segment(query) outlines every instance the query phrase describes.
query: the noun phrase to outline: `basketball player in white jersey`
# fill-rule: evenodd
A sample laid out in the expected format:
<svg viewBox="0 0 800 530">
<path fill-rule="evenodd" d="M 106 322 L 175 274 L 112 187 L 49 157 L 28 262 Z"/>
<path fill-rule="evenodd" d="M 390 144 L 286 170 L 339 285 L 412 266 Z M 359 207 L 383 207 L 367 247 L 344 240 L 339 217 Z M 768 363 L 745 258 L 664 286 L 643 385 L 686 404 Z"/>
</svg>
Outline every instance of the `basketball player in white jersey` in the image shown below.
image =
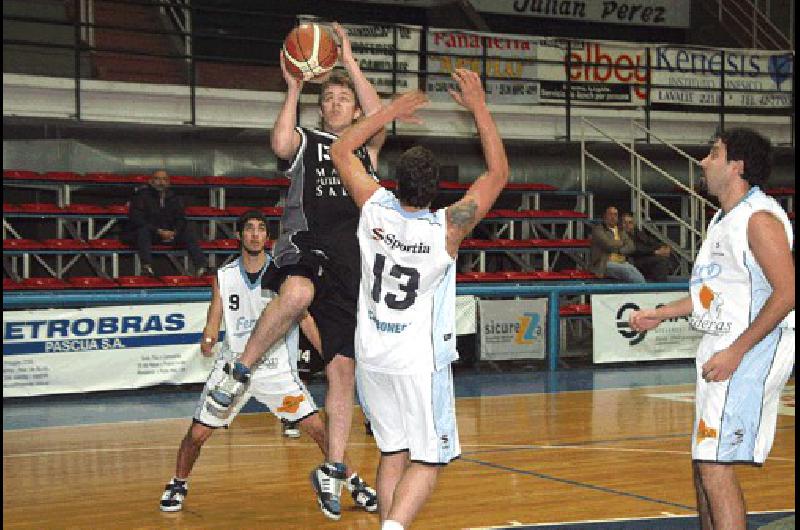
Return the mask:
<svg viewBox="0 0 800 530">
<path fill-rule="evenodd" d="M 703 529 L 732 530 L 746 528 L 746 510 L 743 495 L 731 464 L 762 465 L 773 443 L 781 391 L 792 371 L 795 353 L 794 309 L 795 273 L 791 250 L 793 234 L 787 215 L 778 203 L 758 187 L 769 177 L 771 150 L 769 141 L 751 129 L 735 129 L 720 134 L 702 164 L 707 191 L 719 200 L 721 208 L 710 221 L 706 238 L 696 258 L 690 282 L 690 296 L 658 308 L 633 312 L 630 317 L 631 328 L 642 331 L 654 329 L 664 320 L 691 315 L 690 323 L 704 334 L 697 352 L 696 414 L 692 442 L 693 469 L 699 515 Z"/>
<path fill-rule="evenodd" d="M 294 78 L 285 70 L 282 53 L 280 59 L 287 88 L 286 97 L 271 134 L 271 147 L 290 181 L 281 223 L 281 234 L 273 248 L 274 260 L 262 279 L 263 285 L 278 294 L 263 312 L 231 374 L 212 390 L 210 396 L 219 410 L 228 409 L 250 374 L 250 369 L 306 310 L 312 315 L 319 330 L 327 383 L 325 408 L 328 448 L 325 461 L 311 472 L 311 483 L 324 516 L 337 520 L 341 517 L 340 495 L 347 478 L 343 458 L 350 432 L 354 404 L 355 368 L 353 340 L 356 324 L 356 310 L 360 270 L 358 262 L 358 244 L 355 234 L 358 221 L 358 211 L 343 186 L 330 160 L 329 147 L 340 133 L 363 115 L 380 109 L 380 100 L 374 88 L 360 69 L 344 29 L 334 23 L 334 28 L 341 40 L 341 58 L 347 74 L 338 69 L 333 71 L 321 87 L 319 98 L 321 125 L 320 129 L 297 126 L 297 110 L 303 83 Z M 385 138 L 385 131 L 380 131 L 353 150 L 367 173 L 375 175 L 379 152 Z"/>
<path fill-rule="evenodd" d="M 331 148 L 331 156 L 341 178 L 361 212 L 358 230 L 361 258 L 361 276 L 356 337 L 357 375 L 362 396 L 370 410 L 374 435 L 381 452 L 377 481 L 379 509 L 384 530 L 396 530 L 409 526 L 433 490 L 440 469 L 460 454 L 451 366 L 457 358 L 455 326 L 455 261 L 460 243 L 488 211 L 507 182 L 509 169 L 503 145 L 486 104 L 479 76 L 461 68 L 452 74 L 460 90 L 450 92 L 455 101 L 473 113 L 488 170 L 475 181 L 460 201 L 436 212 L 429 209 L 438 189 L 438 166 L 431 152 L 418 146 L 404 152 L 397 164 L 398 196 L 375 183 L 352 151 L 394 119 L 415 121 L 414 112 L 428 100 L 420 91 L 404 94 L 386 107 L 344 132 Z"/>
<path fill-rule="evenodd" d="M 266 219 L 260 211 L 254 210 L 244 213 L 238 222 L 242 254 L 237 260 L 219 269 L 212 287 L 212 299 L 201 341 L 201 351 L 206 357 L 211 355 L 224 319 L 226 332 L 221 350 L 200 398 L 188 431 L 181 443 L 177 458 L 175 475 L 165 489 L 160 502 L 160 510 L 172 512 L 181 510 L 188 490 L 187 480 L 202 446 L 216 428 L 229 426 L 239 411 L 252 396 L 265 405 L 280 419 L 295 422 L 314 439 L 324 453 L 326 449 L 325 429 L 312 397 L 297 375 L 298 325 L 292 326 L 287 333 L 272 349 L 262 362 L 254 367 L 250 383 L 223 416 L 217 415 L 215 409 L 207 407 L 208 393 L 230 370 L 236 355 L 242 351 L 254 324 L 264 307 L 274 295 L 273 291 L 262 290 L 261 279 L 270 261 L 265 249 L 268 238 Z M 376 494 L 357 474 L 347 469 L 347 484 L 355 503 L 369 512 L 378 508 Z M 311 316 L 305 316 L 300 325 L 312 344 L 318 344 L 319 340 L 315 324 Z"/>
</svg>

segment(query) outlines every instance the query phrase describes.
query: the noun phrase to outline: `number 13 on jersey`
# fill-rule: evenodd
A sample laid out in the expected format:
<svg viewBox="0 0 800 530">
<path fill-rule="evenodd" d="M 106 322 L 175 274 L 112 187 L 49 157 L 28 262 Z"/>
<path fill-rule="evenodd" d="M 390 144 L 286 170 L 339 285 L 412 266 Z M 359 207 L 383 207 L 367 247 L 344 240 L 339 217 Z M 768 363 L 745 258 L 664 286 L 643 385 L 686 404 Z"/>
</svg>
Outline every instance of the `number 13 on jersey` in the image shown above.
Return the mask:
<svg viewBox="0 0 800 530">
<path fill-rule="evenodd" d="M 405 310 L 412 306 L 417 296 L 417 290 L 419 289 L 420 275 L 417 269 L 411 267 L 407 267 L 396 264 L 388 271 L 388 275 L 398 280 L 398 288 L 402 293 L 387 292 L 383 298 L 383 300 L 389 308 L 397 310 Z M 374 302 L 379 303 L 382 301 L 383 289 L 383 276 L 386 265 L 386 256 L 377 252 L 373 268 L 373 277 L 372 298 Z"/>
</svg>

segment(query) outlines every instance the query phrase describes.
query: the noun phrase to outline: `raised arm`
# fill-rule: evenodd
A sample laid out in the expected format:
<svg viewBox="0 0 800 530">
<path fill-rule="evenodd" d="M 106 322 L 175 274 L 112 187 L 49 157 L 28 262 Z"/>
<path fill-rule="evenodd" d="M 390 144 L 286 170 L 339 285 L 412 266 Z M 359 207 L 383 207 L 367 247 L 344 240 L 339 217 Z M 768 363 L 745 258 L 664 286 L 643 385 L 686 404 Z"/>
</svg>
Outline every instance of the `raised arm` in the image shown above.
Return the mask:
<svg viewBox="0 0 800 530">
<path fill-rule="evenodd" d="M 216 276 L 212 279 L 212 297 L 207 314 L 207 321 L 201 337 L 201 351 L 204 356 L 211 356 L 212 350 L 218 339 L 223 313 L 222 301 Z"/>
<path fill-rule="evenodd" d="M 426 96 L 418 91 L 412 91 L 404 94 L 394 100 L 387 106 L 361 121 L 351 126 L 332 144 L 330 152 L 331 159 L 343 184 L 359 208 L 366 202 L 379 186 L 366 172 L 362 163 L 354 154 L 355 150 L 377 131 L 383 129 L 385 125 L 396 119 L 404 121 L 419 121 L 414 117 L 414 112 L 428 101 Z"/>
<path fill-rule="evenodd" d="M 361 70 L 357 60 L 353 54 L 347 31 L 335 21 L 332 27 L 339 37 L 341 44 L 341 61 L 349 76 L 352 81 L 358 102 L 364 115 L 368 117 L 381 109 L 381 101 L 375 89 Z M 385 128 L 381 128 L 365 141 L 373 167 L 377 169 L 379 152 L 386 138 Z"/>
<path fill-rule="evenodd" d="M 448 227 L 447 232 L 447 249 L 451 256 L 455 256 L 461 242 L 487 213 L 508 181 L 509 169 L 506 154 L 495 124 L 486 104 L 484 91 L 478 75 L 470 70 L 456 69 L 452 75 L 458 84 L 460 92 L 450 90 L 450 94 L 457 103 L 469 110 L 473 114 L 480 139 L 487 168 L 485 172 L 472 184 L 462 199 L 447 208 Z"/>
<path fill-rule="evenodd" d="M 300 134 L 294 129 L 297 122 L 297 107 L 302 88 L 302 81 L 297 80 L 286 70 L 283 52 L 280 52 L 280 64 L 287 87 L 285 99 L 272 130 L 270 137 L 271 148 L 276 156 L 284 160 L 292 159 L 298 150 L 301 140 Z"/>
</svg>

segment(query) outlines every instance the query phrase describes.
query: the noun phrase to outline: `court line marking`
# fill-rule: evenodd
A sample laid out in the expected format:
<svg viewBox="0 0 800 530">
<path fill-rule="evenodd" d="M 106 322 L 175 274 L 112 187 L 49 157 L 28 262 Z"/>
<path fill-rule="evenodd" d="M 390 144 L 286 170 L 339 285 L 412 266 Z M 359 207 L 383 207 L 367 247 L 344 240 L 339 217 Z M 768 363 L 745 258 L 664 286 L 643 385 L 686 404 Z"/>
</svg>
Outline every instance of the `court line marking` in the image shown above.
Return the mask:
<svg viewBox="0 0 800 530">
<path fill-rule="evenodd" d="M 692 514 L 673 514 L 666 512 L 662 512 L 665 516 L 649 516 L 630 518 L 617 518 L 581 520 L 569 521 L 558 521 L 546 523 L 522 523 L 515 520 L 513 526 L 537 527 L 573 525 L 577 524 L 634 521 L 659 520 L 665 519 L 684 518 L 697 518 L 697 514 L 695 510 Z M 747 515 L 787 514 L 788 515 L 795 513 L 795 508 L 785 509 L 761 511 L 748 511 Z M 504 530 L 509 528 L 509 524 L 499 526 L 470 527 L 465 530 Z"/>
<path fill-rule="evenodd" d="M 656 454 L 668 454 L 685 456 L 691 453 L 687 451 L 616 447 L 604 447 L 580 445 L 556 444 L 537 445 L 491 444 L 465 444 L 464 447 L 482 447 L 493 448 L 485 452 L 532 450 L 574 450 Z M 94 453 L 111 453 L 139 451 L 174 450 L 177 444 L 165 446 L 121 447 L 113 448 L 89 448 L 66 450 L 3 454 L 3 458 L 27 458 L 71 454 Z M 283 443 L 243 444 L 212 444 L 203 445 L 203 449 L 260 449 L 283 448 L 287 445 Z M 351 442 L 350 445 L 362 447 L 375 447 L 374 442 Z M 795 458 L 781 457 L 769 457 L 771 461 L 795 462 Z M 290 444 L 294 446 L 307 446 L 317 448 L 316 442 L 300 442 Z M 462 454 L 461 460 L 480 462 Z"/>
<path fill-rule="evenodd" d="M 633 498 L 639 500 L 650 502 L 691 511 L 695 509 L 694 507 L 637 494 L 626 492 L 569 479 L 562 478 L 538 472 L 523 470 L 480 460 L 462 457 L 461 460 L 492 468 L 535 477 L 542 479 L 578 487 L 615 495 Z"/>
</svg>

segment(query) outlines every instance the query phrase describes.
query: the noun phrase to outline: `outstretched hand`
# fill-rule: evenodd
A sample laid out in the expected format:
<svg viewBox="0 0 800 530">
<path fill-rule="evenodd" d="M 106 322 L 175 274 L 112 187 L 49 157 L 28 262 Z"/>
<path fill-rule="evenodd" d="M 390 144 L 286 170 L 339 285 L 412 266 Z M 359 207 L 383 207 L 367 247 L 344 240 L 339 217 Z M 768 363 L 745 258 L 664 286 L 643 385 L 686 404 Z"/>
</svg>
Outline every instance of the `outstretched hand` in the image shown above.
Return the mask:
<svg viewBox="0 0 800 530">
<path fill-rule="evenodd" d="M 289 89 L 302 89 L 303 81 L 296 78 L 289 73 L 286 67 L 285 61 L 287 61 L 282 50 L 279 54 L 280 55 L 279 60 L 283 76 L 286 82 Z"/>
<path fill-rule="evenodd" d="M 415 114 L 418 109 L 428 103 L 428 98 L 424 93 L 418 90 L 414 90 L 403 94 L 394 99 L 388 106 L 395 120 L 405 123 L 421 124 L 422 120 Z"/>
<path fill-rule="evenodd" d="M 332 27 L 339 38 L 339 58 L 343 64 L 347 62 L 355 59 L 353 55 L 351 44 L 346 30 L 337 22 L 333 22 Z"/>
<path fill-rule="evenodd" d="M 653 309 L 646 309 L 632 312 L 629 319 L 629 324 L 632 329 L 636 331 L 648 331 L 657 327 L 662 321 L 662 319 L 656 316 L 656 311 Z"/>
<path fill-rule="evenodd" d="M 473 113 L 479 106 L 485 105 L 485 93 L 481 84 L 480 77 L 474 71 L 459 68 L 455 70 L 451 74 L 453 78 L 459 85 L 459 91 L 448 89 L 449 95 L 459 104 Z"/>
</svg>

